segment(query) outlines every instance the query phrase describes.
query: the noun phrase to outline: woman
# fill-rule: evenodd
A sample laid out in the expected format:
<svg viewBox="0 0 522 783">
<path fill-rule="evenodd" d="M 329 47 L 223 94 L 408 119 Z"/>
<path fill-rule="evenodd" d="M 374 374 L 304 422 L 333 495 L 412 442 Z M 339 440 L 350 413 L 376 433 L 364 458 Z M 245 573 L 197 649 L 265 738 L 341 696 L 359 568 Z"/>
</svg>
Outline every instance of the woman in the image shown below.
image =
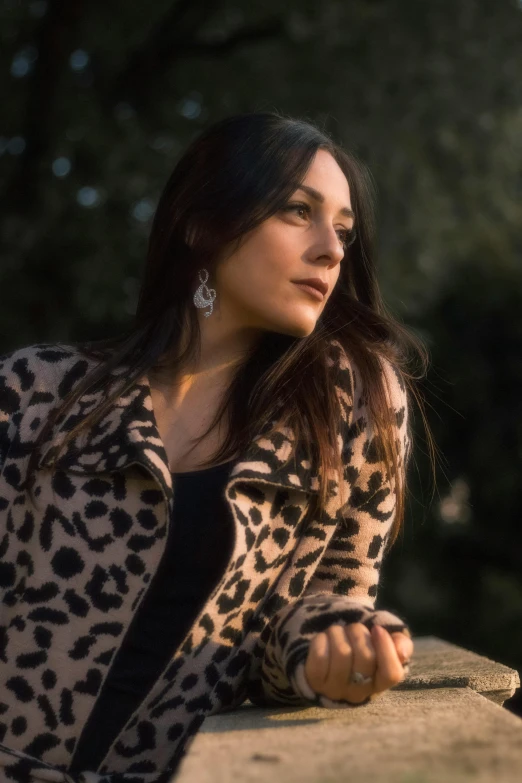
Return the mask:
<svg viewBox="0 0 522 783">
<path fill-rule="evenodd" d="M 355 708 L 401 681 L 414 646 L 405 622 L 375 604 L 382 557 L 396 539 L 403 518 L 406 468 L 411 448 L 407 386 L 416 394 L 405 365 L 408 344 L 422 354 L 420 343 L 386 313 L 376 283 L 371 190 L 363 166 L 311 123 L 266 112 L 230 117 L 212 126 L 191 144 L 168 180 L 156 210 L 135 323 L 123 336 L 88 344 L 34 344 L 2 356 L 0 370 L 1 655 L 0 763 L 8 780 L 149 783 L 170 781 L 206 715 L 236 708 L 248 698 L 255 704 Z"/>
</svg>

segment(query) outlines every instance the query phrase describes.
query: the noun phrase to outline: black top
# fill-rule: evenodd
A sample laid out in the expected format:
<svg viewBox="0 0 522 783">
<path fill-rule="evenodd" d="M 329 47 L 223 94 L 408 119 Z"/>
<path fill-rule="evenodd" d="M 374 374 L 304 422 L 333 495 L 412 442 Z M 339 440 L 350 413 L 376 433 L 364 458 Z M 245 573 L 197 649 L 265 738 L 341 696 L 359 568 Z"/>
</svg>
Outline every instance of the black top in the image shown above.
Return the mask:
<svg viewBox="0 0 522 783">
<path fill-rule="evenodd" d="M 201 470 L 175 474 L 173 516 L 169 528 L 165 552 L 145 596 L 132 621 L 78 742 L 69 770 L 73 774 L 86 770 L 96 771 L 114 739 L 143 700 L 183 640 L 200 610 L 223 574 L 234 544 L 234 527 L 223 490 L 235 459 L 226 463 Z"/>
</svg>

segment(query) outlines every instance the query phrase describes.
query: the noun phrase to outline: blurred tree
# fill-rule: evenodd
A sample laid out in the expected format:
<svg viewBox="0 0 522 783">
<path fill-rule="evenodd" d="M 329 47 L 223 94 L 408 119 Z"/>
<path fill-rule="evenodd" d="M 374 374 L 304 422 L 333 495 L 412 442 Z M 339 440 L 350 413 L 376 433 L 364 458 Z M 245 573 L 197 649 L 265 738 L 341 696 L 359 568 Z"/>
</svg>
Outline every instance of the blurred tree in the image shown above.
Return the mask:
<svg viewBox="0 0 522 783">
<path fill-rule="evenodd" d="M 459 262 L 486 252 L 495 266 L 519 263 L 521 131 L 520 101 L 522 62 L 520 5 L 511 1 L 445 0 L 425 6 L 404 0 L 290 1 L 284 8 L 271 0 L 239 6 L 230 0 L 153 0 L 146 4 L 87 4 L 79 0 L 0 0 L 0 65 L 5 75 L 0 87 L 4 116 L 1 130 L 2 290 L 11 292 L 0 316 L 0 347 L 42 339 L 103 336 L 121 328 L 135 306 L 150 222 L 159 193 L 184 146 L 209 122 L 238 111 L 274 108 L 319 121 L 370 165 L 379 188 L 383 287 L 391 306 L 409 318 L 424 309 Z"/>
<path fill-rule="evenodd" d="M 431 407 L 430 424 L 441 453 L 439 498 L 436 503 L 426 502 L 427 456 L 423 449 L 420 422 L 415 421 L 417 447 L 410 477 L 410 505 L 404 533 L 384 564 L 379 600 L 407 615 L 417 634 L 434 634 L 522 671 L 522 528 L 519 510 L 522 506 L 521 462 L 522 458 L 522 332 L 522 269 L 510 270 L 473 262 L 460 266 L 444 290 L 415 326 L 426 335 L 433 363 L 424 390 Z M 517 696 L 517 711 L 522 715 L 522 700 Z"/>
<path fill-rule="evenodd" d="M 103 337 L 122 330 L 135 308 L 150 224 L 160 192 L 185 145 L 210 122 L 240 111 L 274 109 L 317 121 L 369 164 L 378 187 L 382 287 L 391 308 L 428 339 L 434 364 L 425 385 L 431 422 L 441 455 L 440 497 L 434 504 L 427 493 L 429 477 L 419 421 L 410 509 L 403 541 L 396 544 L 384 569 L 380 599 L 405 613 L 417 633 L 434 633 L 522 669 L 520 481 L 520 306 L 522 115 L 522 7 L 516 0 L 442 0 L 428 5 L 407 0 L 289 0 L 284 7 L 272 0 L 256 0 L 240 5 L 231 0 L 151 0 L 147 3 L 86 3 L 81 0 L 0 0 L 0 99 L 4 109 L 0 131 L 1 269 L 0 352 L 33 342 Z"/>
</svg>

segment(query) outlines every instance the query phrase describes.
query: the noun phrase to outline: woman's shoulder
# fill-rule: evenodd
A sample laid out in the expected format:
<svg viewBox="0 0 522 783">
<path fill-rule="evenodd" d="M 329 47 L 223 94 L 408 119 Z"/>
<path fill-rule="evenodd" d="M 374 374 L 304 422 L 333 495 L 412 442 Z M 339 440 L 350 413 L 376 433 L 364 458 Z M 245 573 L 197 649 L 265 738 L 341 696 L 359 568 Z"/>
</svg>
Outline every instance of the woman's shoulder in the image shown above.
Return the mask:
<svg viewBox="0 0 522 783">
<path fill-rule="evenodd" d="M 81 351 L 76 345 L 59 342 L 41 342 L 15 348 L 0 355 L 0 362 L 2 365 L 15 363 L 17 362 L 39 364 L 41 363 L 54 364 L 68 358 L 72 358 L 81 355 Z"/>
<path fill-rule="evenodd" d="M 0 393 L 4 397 L 4 401 L 10 400 L 9 407 L 15 409 L 19 406 L 21 399 L 35 392 L 45 392 L 54 390 L 62 383 L 68 374 L 80 375 L 88 370 L 93 362 L 81 352 L 78 346 L 59 342 L 45 342 L 32 344 L 16 348 L 0 355 Z"/>
<path fill-rule="evenodd" d="M 363 407 L 367 396 L 367 391 L 360 367 L 352 352 L 341 344 L 340 340 L 332 339 L 328 341 L 328 363 L 336 369 L 337 384 L 342 386 L 343 392 L 349 394 L 356 409 Z M 407 387 L 398 365 L 386 356 L 380 353 L 373 353 L 380 371 L 380 377 L 386 398 L 390 407 L 394 408 L 397 412 L 408 406 Z"/>
</svg>

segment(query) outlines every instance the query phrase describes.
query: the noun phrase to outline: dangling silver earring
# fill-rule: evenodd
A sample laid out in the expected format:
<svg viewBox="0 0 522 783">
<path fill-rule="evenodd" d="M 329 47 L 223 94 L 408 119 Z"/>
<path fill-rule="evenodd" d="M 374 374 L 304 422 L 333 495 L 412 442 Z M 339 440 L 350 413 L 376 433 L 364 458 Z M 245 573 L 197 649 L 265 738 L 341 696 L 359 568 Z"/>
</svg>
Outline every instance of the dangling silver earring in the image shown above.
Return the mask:
<svg viewBox="0 0 522 783">
<path fill-rule="evenodd" d="M 209 275 L 208 269 L 199 269 L 199 278 L 201 284 L 196 291 L 193 298 L 194 303 L 197 308 L 202 308 L 210 306 L 210 312 L 205 312 L 204 314 L 206 318 L 211 315 L 213 311 L 213 302 L 216 297 L 216 293 L 215 289 L 209 289 L 206 285 Z M 202 278 L 202 272 L 206 276 Z"/>
</svg>

